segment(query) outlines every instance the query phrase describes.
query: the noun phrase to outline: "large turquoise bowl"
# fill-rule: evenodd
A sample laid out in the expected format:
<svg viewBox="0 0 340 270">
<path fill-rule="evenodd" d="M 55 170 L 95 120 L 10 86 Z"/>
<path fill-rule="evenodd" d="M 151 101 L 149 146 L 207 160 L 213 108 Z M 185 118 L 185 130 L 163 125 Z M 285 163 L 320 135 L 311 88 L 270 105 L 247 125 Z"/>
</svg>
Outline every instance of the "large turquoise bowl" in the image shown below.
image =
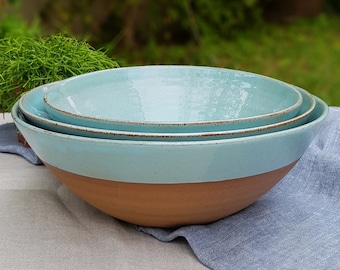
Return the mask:
<svg viewBox="0 0 340 270">
<path fill-rule="evenodd" d="M 286 175 L 303 154 L 314 138 L 328 112 L 328 106 L 321 100 L 316 97 L 317 105 L 306 123 L 294 128 L 271 133 L 240 138 L 217 140 L 174 142 L 118 140 L 92 138 L 63 134 L 43 129 L 28 123 L 20 112 L 17 103 L 12 109 L 12 117 L 17 127 L 32 148 L 48 168 L 60 181 L 81 198 L 98 209 L 119 219 L 136 224 L 146 226 L 169 227 L 212 222 L 241 210 L 255 201 L 269 190 Z"/>
<path fill-rule="evenodd" d="M 284 121 L 296 116 L 302 103 L 302 97 L 299 91 L 292 86 L 281 81 L 261 75 L 243 71 L 220 68 L 197 66 L 165 66 L 146 66 L 112 69 L 94 72 L 72 77 L 50 87 L 44 94 L 44 99 L 46 107 L 52 118 L 60 122 L 89 127 L 126 131 L 171 133 L 172 132 L 202 132 L 250 128 Z"/>
</svg>

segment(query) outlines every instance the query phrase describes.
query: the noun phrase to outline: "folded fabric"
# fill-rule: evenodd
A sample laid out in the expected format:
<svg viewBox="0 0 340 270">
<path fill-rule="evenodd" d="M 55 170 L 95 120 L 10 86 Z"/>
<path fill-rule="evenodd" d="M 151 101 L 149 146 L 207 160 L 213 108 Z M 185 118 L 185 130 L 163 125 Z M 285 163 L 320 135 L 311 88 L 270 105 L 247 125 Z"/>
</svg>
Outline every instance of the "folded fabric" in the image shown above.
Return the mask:
<svg viewBox="0 0 340 270">
<path fill-rule="evenodd" d="M 8 153 L 17 154 L 24 157 L 25 158 L 32 163 L 38 165 L 42 164 L 41 160 L 38 157 L 31 148 L 27 147 L 26 147 L 20 142 L 18 140 L 17 130 L 14 123 L 7 123 L 0 125 L 0 152 L 4 153 Z"/>
<path fill-rule="evenodd" d="M 162 241 L 170 241 L 178 237 L 185 237 L 197 257 L 203 264 L 212 269 L 333 269 L 340 269 L 340 109 L 331 107 L 329 114 L 315 139 L 297 164 L 286 177 L 279 182 L 274 188 L 252 205 L 242 211 L 213 223 L 206 225 L 187 226 L 172 230 L 154 228 L 136 227 L 137 229 Z"/>
<path fill-rule="evenodd" d="M 274 188 L 252 205 L 233 215 L 207 225 L 201 225 L 187 226 L 175 229 L 163 229 L 135 226 L 136 229 L 152 236 L 162 241 L 171 241 L 179 237 L 185 237 L 200 262 L 212 269 L 340 269 L 340 108 L 331 107 L 329 114 L 316 138 L 296 165 L 286 177 L 279 182 Z M 17 139 L 16 127 L 13 123 L 0 125 L 0 152 L 6 152 L 21 155 L 34 164 L 41 164 L 40 160 L 31 149 L 23 146 Z"/>
</svg>

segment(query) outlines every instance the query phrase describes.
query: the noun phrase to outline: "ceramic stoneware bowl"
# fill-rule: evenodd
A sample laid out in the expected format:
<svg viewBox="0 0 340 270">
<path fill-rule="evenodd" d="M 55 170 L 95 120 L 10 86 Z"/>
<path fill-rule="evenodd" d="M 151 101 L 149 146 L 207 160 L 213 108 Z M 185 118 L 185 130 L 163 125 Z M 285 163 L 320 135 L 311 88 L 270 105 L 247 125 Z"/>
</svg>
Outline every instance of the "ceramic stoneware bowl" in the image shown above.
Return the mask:
<svg viewBox="0 0 340 270">
<path fill-rule="evenodd" d="M 32 148 L 52 173 L 73 192 L 90 204 L 108 214 L 125 221 L 146 226 L 169 227 L 191 224 L 198 224 L 212 222 L 241 210 L 255 201 L 273 187 L 296 163 L 314 138 L 327 114 L 328 106 L 321 100 L 316 97 L 316 107 L 306 123 L 297 127 L 276 132 L 246 137 L 221 140 L 210 140 L 195 142 L 176 142 L 113 140 L 92 138 L 63 134 L 43 129 L 28 123 L 18 109 L 18 102 L 12 109 L 12 117 L 17 127 Z"/>
<path fill-rule="evenodd" d="M 162 133 L 216 131 L 248 128 L 271 124 L 289 119 L 297 114 L 302 103 L 302 96 L 297 89 L 281 81 L 257 74 L 235 70 L 209 67 L 183 66 L 169 65 L 171 66 L 146 66 L 112 69 L 84 74 L 67 79 L 49 88 L 43 95 L 47 110 L 53 119 L 61 122 L 88 127 L 139 132 L 158 132 Z"/>
<path fill-rule="evenodd" d="M 315 107 L 315 98 L 305 90 L 296 87 L 303 97 L 303 101 L 300 107 L 298 114 L 294 117 L 285 121 L 263 126 L 243 129 L 221 131 L 186 133 L 166 133 L 138 132 L 101 129 L 85 127 L 59 122 L 51 119 L 51 117 L 45 107 L 43 100 L 44 93 L 53 85 L 57 84 L 55 83 L 41 86 L 31 90 L 20 99 L 19 104 L 19 108 L 25 116 L 32 124 L 45 129 L 62 133 L 87 137 L 113 139 L 136 140 L 184 141 L 193 140 L 200 140 L 223 139 L 249 136 L 278 131 L 291 128 L 302 124 L 306 122 L 308 117 Z"/>
</svg>

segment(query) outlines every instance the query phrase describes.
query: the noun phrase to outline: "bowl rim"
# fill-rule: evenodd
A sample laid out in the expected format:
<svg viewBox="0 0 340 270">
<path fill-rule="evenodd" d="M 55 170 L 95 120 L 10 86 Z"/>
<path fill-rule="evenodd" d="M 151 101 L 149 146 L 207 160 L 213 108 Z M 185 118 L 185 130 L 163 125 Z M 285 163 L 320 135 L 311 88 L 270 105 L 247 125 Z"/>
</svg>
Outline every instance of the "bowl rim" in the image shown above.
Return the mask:
<svg viewBox="0 0 340 270">
<path fill-rule="evenodd" d="M 313 111 L 314 111 L 319 107 L 323 109 L 321 114 L 316 118 L 304 124 L 288 129 L 281 130 L 276 132 L 259 134 L 257 135 L 242 137 L 219 139 L 204 140 L 194 141 L 189 140 L 187 141 L 164 141 L 160 140 L 156 141 L 142 140 L 123 140 L 98 138 L 78 136 L 79 135 L 66 134 L 53 131 L 38 127 L 25 121 L 25 117 L 22 113 L 19 108 L 19 100 L 14 104 L 11 111 L 11 115 L 14 121 L 19 123 L 29 129 L 38 132 L 43 133 L 50 134 L 54 136 L 58 136 L 63 138 L 67 138 L 84 141 L 104 142 L 116 144 L 147 145 L 184 145 L 200 145 L 221 144 L 239 142 L 245 142 L 258 139 L 265 140 L 269 137 L 277 137 L 292 133 L 301 131 L 309 128 L 318 124 L 324 120 L 328 114 L 329 108 L 325 101 L 314 95 L 312 95 L 316 101 L 316 105 Z"/>
<path fill-rule="evenodd" d="M 111 119 L 82 115 L 68 111 L 63 110 L 50 103 L 48 100 L 48 95 L 59 85 L 54 85 L 44 93 L 44 98 L 43 98 L 46 108 L 60 117 L 72 123 L 78 121 L 82 121 L 83 125 L 87 124 L 88 127 L 94 127 L 93 124 L 98 125 L 97 127 L 104 125 L 114 125 L 125 126 L 130 129 L 136 126 L 139 128 L 165 127 L 174 128 L 190 128 L 197 127 L 227 125 L 257 121 L 285 115 L 298 110 L 303 101 L 301 93 L 295 89 L 292 85 L 277 79 L 268 76 L 247 71 L 225 68 L 206 66 L 184 65 L 143 65 L 141 66 L 133 66 L 102 70 L 87 73 L 71 77 L 60 82 L 67 83 L 98 74 L 103 74 L 113 72 L 123 72 L 127 70 L 160 68 L 165 69 L 172 69 L 172 68 L 212 70 L 228 72 L 232 72 L 262 79 L 273 82 L 279 85 L 286 87 L 290 92 L 295 94 L 297 98 L 293 104 L 286 108 L 275 112 L 246 117 L 229 119 L 194 121 L 175 122 L 149 121 L 141 121 L 127 120 Z"/>
<path fill-rule="evenodd" d="M 33 126 L 17 117 L 22 117 L 17 102 L 12 109 L 14 123 L 26 139 L 32 148 L 42 161 L 71 172 L 112 181 L 118 181 L 140 183 L 175 183 L 214 182 L 233 179 L 267 172 L 279 168 L 299 159 L 313 140 L 321 127 L 321 122 L 326 116 L 328 112 L 328 105 L 319 101 L 316 109 L 310 118 L 308 123 L 294 128 L 272 133 L 268 133 L 248 137 L 217 140 L 172 142 L 166 141 L 148 141 L 116 140 L 92 138 L 57 133 Z M 98 157 L 101 161 L 98 164 Z"/>
<path fill-rule="evenodd" d="M 43 92 L 50 87 L 59 82 L 55 82 L 37 87 L 28 92 L 19 99 L 19 108 L 26 118 L 30 121 L 32 119 L 37 122 L 54 127 L 54 129 L 47 129 L 56 132 L 56 128 L 60 127 L 71 131 L 70 135 L 78 135 L 74 132 L 90 133 L 95 135 L 97 134 L 103 136 L 113 136 L 109 139 L 120 139 L 115 137 L 124 136 L 124 139 L 157 140 L 176 139 L 180 140 L 183 139 L 204 139 L 212 138 L 221 139 L 218 137 L 239 135 L 243 137 L 250 136 L 254 136 L 256 132 L 278 132 L 274 130 L 304 119 L 307 119 L 314 109 L 316 104 L 315 98 L 305 89 L 295 86 L 301 94 L 305 103 L 305 96 L 310 104 L 309 108 L 301 114 L 299 113 L 294 117 L 284 121 L 272 124 L 249 128 L 220 131 L 202 132 L 186 132 L 172 133 L 127 131 L 123 131 L 111 129 L 104 129 L 94 128 L 61 122 L 51 119 L 45 118 L 35 114 L 28 109 L 24 102 L 39 92 Z M 84 134 L 85 137 L 92 137 L 103 138 L 96 136 L 87 136 Z"/>
</svg>

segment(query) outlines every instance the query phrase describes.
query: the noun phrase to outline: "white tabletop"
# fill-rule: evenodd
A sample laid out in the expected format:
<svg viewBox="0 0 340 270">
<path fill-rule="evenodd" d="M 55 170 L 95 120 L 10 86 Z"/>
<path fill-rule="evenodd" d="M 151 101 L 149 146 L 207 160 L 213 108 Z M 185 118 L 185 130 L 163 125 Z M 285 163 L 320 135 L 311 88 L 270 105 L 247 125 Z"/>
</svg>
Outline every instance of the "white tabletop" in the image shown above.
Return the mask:
<svg viewBox="0 0 340 270">
<path fill-rule="evenodd" d="M 177 239 L 168 243 L 164 243 L 135 229 L 128 225 L 100 212 L 87 204 L 74 195 L 42 166 L 33 165 L 20 156 L 0 153 L 0 269 L 7 269 L 208 269 L 197 260 L 185 239 Z M 8 113 L 0 117 L 0 124 L 13 121 Z"/>
</svg>

